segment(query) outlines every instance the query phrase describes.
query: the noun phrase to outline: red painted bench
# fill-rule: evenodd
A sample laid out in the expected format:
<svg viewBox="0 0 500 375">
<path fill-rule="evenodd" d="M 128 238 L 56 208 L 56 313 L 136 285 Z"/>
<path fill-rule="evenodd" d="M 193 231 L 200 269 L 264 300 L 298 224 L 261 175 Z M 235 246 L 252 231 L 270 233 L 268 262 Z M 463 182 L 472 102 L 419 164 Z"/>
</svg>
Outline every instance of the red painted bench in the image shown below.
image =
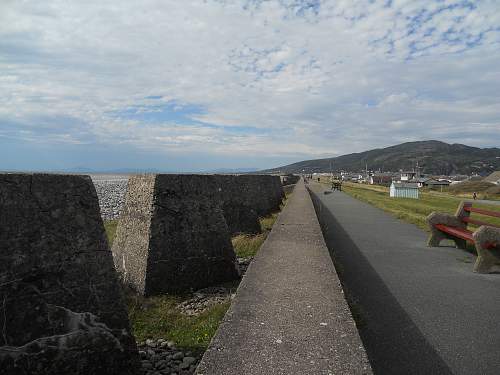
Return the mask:
<svg viewBox="0 0 500 375">
<path fill-rule="evenodd" d="M 497 250 L 500 250 L 500 226 L 486 222 L 470 217 L 471 213 L 475 213 L 484 216 L 500 218 L 500 212 L 487 210 L 473 207 L 471 202 L 462 202 L 458 208 L 455 215 L 434 212 L 427 217 L 427 221 L 431 230 L 431 234 L 428 241 L 428 246 L 438 247 L 440 242 L 445 239 L 450 239 L 455 241 L 457 247 L 465 249 L 467 242 L 473 243 L 477 249 L 478 257 L 474 269 L 475 272 L 484 273 L 490 272 L 495 264 L 499 262 Z M 475 230 L 467 229 L 469 224 L 477 226 L 479 228 Z"/>
</svg>

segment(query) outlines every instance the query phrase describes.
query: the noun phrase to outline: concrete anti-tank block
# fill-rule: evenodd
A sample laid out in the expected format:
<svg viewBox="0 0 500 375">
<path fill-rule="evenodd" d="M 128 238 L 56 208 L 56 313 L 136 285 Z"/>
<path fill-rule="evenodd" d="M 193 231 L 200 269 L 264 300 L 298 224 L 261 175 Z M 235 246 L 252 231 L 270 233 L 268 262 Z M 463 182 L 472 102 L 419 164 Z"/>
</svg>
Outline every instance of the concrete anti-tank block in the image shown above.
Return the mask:
<svg viewBox="0 0 500 375">
<path fill-rule="evenodd" d="M 281 175 L 280 178 L 281 182 L 283 186 L 291 185 L 295 184 L 300 180 L 300 176 L 291 174 L 286 174 L 288 175 Z"/>
<path fill-rule="evenodd" d="M 134 339 L 130 333 L 127 313 L 100 214 L 96 193 L 90 177 L 40 174 L 0 174 L 0 369 L 2 374 L 134 374 L 139 363 Z"/>
<path fill-rule="evenodd" d="M 283 189 L 281 185 L 279 176 L 261 175 L 214 175 L 217 183 L 218 198 L 220 199 L 226 221 L 231 234 L 242 233 L 260 233 L 259 217 L 268 215 L 278 210 L 284 196 Z"/>
<path fill-rule="evenodd" d="M 197 289 L 238 278 L 235 255 L 232 247 L 229 230 L 225 220 L 219 197 L 220 193 L 214 176 L 206 175 L 176 175 L 158 174 L 134 176 L 129 181 L 125 203 L 117 230 L 112 249 L 116 267 L 122 276 L 124 283 L 142 295 L 151 295 Z"/>
<path fill-rule="evenodd" d="M 254 207 L 256 205 L 248 198 L 252 187 L 243 176 L 231 175 L 214 175 L 217 186 L 217 193 L 216 197 L 220 202 L 227 225 L 231 234 L 243 233 L 252 234 L 260 233 L 261 229 L 257 212 Z"/>
<path fill-rule="evenodd" d="M 279 210 L 284 194 L 279 176 L 263 175 L 240 175 L 235 177 L 237 177 L 238 183 L 242 188 L 244 192 L 241 197 L 242 201 L 247 205 L 253 208 L 260 217 L 268 215 L 275 211 Z"/>
</svg>

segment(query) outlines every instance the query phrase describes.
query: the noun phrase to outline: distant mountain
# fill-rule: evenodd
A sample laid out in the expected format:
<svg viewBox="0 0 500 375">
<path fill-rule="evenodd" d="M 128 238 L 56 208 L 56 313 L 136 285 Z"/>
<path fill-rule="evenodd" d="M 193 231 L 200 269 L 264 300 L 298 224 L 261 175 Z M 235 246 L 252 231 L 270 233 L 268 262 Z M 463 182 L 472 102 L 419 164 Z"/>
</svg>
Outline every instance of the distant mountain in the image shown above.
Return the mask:
<svg viewBox="0 0 500 375">
<path fill-rule="evenodd" d="M 350 171 L 354 172 L 365 170 L 366 166 L 373 171 L 387 171 L 412 170 L 418 163 L 423 173 L 439 175 L 466 174 L 478 173 L 484 175 L 500 169 L 500 148 L 479 148 L 458 144 L 449 144 L 439 141 L 431 140 L 425 141 L 409 142 L 385 148 L 356 153 L 330 158 L 303 161 L 280 167 L 266 170 L 260 172 L 267 173 L 302 173 Z"/>
</svg>

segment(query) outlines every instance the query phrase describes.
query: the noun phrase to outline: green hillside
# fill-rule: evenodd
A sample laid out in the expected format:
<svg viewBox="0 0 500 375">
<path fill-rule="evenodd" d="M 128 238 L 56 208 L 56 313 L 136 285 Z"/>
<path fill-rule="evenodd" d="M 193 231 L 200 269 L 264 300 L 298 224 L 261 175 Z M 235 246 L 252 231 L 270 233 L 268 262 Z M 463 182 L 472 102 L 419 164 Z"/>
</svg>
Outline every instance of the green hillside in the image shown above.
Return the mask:
<svg viewBox="0 0 500 375">
<path fill-rule="evenodd" d="M 485 175 L 500 169 L 500 148 L 480 148 L 457 144 L 448 144 L 443 142 L 431 140 L 405 143 L 385 148 L 350 154 L 332 158 L 309 160 L 267 170 L 260 172 L 275 173 L 298 173 L 329 172 L 331 167 L 334 171 L 363 171 L 367 165 L 370 170 L 394 171 L 405 170 L 414 168 L 417 162 L 424 173 L 444 175 L 459 174 L 469 174 L 476 173 Z"/>
</svg>

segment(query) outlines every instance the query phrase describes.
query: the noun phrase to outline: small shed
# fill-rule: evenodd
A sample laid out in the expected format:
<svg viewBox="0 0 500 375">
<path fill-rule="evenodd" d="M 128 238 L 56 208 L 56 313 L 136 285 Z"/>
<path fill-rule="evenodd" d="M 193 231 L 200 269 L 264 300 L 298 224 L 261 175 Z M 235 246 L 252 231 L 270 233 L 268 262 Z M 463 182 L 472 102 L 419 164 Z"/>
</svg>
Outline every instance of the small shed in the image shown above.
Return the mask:
<svg viewBox="0 0 500 375">
<path fill-rule="evenodd" d="M 390 197 L 419 199 L 419 188 L 417 183 L 396 182 L 392 182 L 390 186 Z"/>
</svg>

